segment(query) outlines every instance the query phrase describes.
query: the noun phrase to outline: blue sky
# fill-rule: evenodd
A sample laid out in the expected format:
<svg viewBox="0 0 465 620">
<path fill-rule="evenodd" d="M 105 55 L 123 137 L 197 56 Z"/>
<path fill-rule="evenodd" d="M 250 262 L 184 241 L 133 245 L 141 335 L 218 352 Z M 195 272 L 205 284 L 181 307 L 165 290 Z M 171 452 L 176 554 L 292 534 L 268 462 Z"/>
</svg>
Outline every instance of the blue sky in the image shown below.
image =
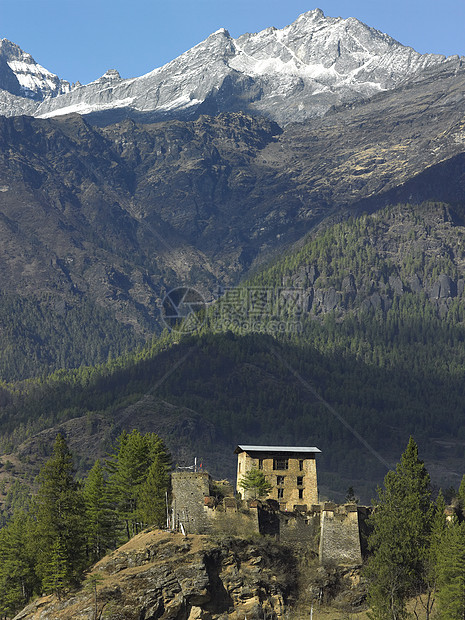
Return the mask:
<svg viewBox="0 0 465 620">
<path fill-rule="evenodd" d="M 87 83 L 97 78 L 110 68 L 118 69 L 124 78 L 141 75 L 171 60 L 205 38 L 220 27 L 226 27 L 234 38 L 245 32 L 256 32 L 268 26 L 282 27 L 294 21 L 301 13 L 319 7 L 329 16 L 355 17 L 421 52 L 465 55 L 465 0 L 278 0 L 21 0 L 0 0 L 0 38 L 10 39 L 32 55 L 35 60 L 64 79 Z"/>
</svg>

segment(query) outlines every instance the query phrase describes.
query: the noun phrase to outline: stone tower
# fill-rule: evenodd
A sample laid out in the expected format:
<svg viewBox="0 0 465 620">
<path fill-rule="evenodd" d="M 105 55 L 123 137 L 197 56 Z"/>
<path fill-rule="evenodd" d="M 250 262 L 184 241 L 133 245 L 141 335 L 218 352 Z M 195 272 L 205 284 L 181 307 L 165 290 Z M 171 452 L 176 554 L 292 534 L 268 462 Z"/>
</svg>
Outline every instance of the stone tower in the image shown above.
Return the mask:
<svg viewBox="0 0 465 620">
<path fill-rule="evenodd" d="M 174 472 L 171 474 L 172 496 L 172 508 L 175 528 L 182 524 L 186 533 L 198 533 L 203 534 L 208 532 L 210 528 L 210 522 L 206 513 L 205 501 L 210 497 L 211 477 L 207 472 Z"/>
</svg>

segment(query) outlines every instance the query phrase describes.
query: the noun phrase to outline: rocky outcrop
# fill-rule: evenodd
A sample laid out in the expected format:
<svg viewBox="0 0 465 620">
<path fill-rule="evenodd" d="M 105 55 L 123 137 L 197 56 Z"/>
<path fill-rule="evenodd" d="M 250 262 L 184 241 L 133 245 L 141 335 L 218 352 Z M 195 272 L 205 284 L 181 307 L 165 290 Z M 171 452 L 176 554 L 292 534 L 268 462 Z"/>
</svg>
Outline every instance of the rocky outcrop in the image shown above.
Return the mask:
<svg viewBox="0 0 465 620">
<path fill-rule="evenodd" d="M 403 297 L 420 296 L 425 303 L 430 303 L 442 317 L 451 307 L 463 302 L 465 287 L 465 257 L 461 249 L 463 230 L 463 215 L 461 207 L 453 208 L 439 203 L 425 203 L 419 206 L 401 205 L 362 218 L 353 224 L 337 224 L 313 235 L 315 243 L 310 243 L 302 255 L 302 262 L 306 253 L 313 252 L 313 260 L 295 264 L 292 276 L 287 272 L 278 283 L 284 287 L 300 289 L 304 301 L 304 311 L 315 316 L 333 312 L 340 316 L 351 310 L 386 312 Z M 320 253 L 314 251 L 317 246 L 325 249 Z"/>
<path fill-rule="evenodd" d="M 253 543 L 231 538 L 216 542 L 199 535 L 186 538 L 179 534 L 156 531 L 141 534 L 99 562 L 90 573 L 90 577 L 99 576 L 97 588 L 97 616 L 92 588 L 85 587 L 61 600 L 53 596 L 38 598 L 16 616 L 15 620 L 91 620 L 96 617 L 106 620 L 201 620 L 236 618 L 283 618 L 290 596 L 296 592 L 296 564 L 291 554 L 277 544 L 264 541 Z"/>
<path fill-rule="evenodd" d="M 417 273 L 403 281 L 399 275 L 390 276 L 388 286 L 382 279 L 372 281 L 368 290 L 363 285 L 358 292 L 353 274 L 344 278 L 339 288 L 334 287 L 322 288 L 309 286 L 305 288 L 303 292 L 306 301 L 305 311 L 314 315 L 320 315 L 335 311 L 343 313 L 352 309 L 359 308 L 365 311 L 374 310 L 388 311 L 392 305 L 394 297 L 400 297 L 406 293 L 425 294 L 430 300 L 441 312 L 447 309 L 454 298 L 463 298 L 464 286 L 463 277 L 455 280 L 446 274 L 442 273 L 435 279 L 427 279 L 423 285 Z M 299 287 L 301 279 L 297 276 L 292 282 L 294 286 Z"/>
</svg>

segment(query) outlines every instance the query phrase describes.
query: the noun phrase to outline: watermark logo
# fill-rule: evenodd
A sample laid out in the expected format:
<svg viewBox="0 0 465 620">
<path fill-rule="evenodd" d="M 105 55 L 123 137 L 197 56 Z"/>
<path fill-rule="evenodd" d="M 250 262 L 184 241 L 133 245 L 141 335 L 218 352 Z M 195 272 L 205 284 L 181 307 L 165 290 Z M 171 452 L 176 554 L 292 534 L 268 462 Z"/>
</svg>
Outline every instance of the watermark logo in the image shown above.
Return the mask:
<svg viewBox="0 0 465 620">
<path fill-rule="evenodd" d="M 260 332 L 272 334 L 300 332 L 302 328 L 301 320 L 305 310 L 305 290 L 300 288 L 248 287 L 223 288 L 220 297 L 216 303 L 215 324 L 222 330 L 230 330 L 242 332 Z"/>
<path fill-rule="evenodd" d="M 170 331 L 186 334 L 195 332 L 208 320 L 209 325 L 213 331 L 243 333 L 258 332 L 272 334 L 302 332 L 302 318 L 306 311 L 306 297 L 304 289 L 298 288 L 246 287 L 248 286 L 223 288 L 218 291 L 219 296 L 212 305 L 211 303 L 207 314 L 205 298 L 197 290 L 189 287 L 178 287 L 168 292 L 162 303 L 161 313 L 163 321 Z"/>
<path fill-rule="evenodd" d="M 188 287 L 179 287 L 169 291 L 163 300 L 161 311 L 162 320 L 170 331 L 186 334 L 192 333 L 199 329 L 203 324 L 205 319 L 205 311 L 206 303 L 204 297 L 195 289 Z"/>
</svg>

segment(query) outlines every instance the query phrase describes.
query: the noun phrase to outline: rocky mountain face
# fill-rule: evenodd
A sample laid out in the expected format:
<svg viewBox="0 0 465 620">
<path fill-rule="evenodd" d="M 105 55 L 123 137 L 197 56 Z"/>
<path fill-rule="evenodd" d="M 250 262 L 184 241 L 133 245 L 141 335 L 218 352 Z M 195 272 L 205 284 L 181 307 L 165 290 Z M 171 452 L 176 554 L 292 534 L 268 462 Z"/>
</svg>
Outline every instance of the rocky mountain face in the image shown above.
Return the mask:
<svg viewBox="0 0 465 620">
<path fill-rule="evenodd" d="M 106 134 L 91 128 L 78 115 L 62 120 L 42 121 L 24 117 L 0 120 L 0 132 L 3 148 L 0 157 L 1 179 L 1 262 L 5 266 L 0 277 L 0 289 L 5 293 L 21 292 L 25 296 L 49 293 L 69 304 L 83 295 L 111 309 L 119 319 L 139 330 L 152 329 L 159 313 L 160 299 L 169 287 L 180 283 L 195 284 L 206 290 L 237 278 L 249 260 L 257 224 L 253 224 L 254 212 L 266 209 L 263 197 L 258 194 L 255 209 L 248 202 L 250 187 L 263 172 L 261 165 L 254 166 L 255 154 L 281 130 L 274 124 L 238 115 L 226 116 L 215 120 L 204 117 L 195 122 L 139 127 L 130 122 L 109 129 Z M 241 219 L 245 220 L 241 230 L 234 229 Z"/>
<path fill-rule="evenodd" d="M 400 202 L 442 201 L 456 204 L 464 201 L 462 161 L 465 141 L 465 69 L 456 58 L 427 68 L 406 84 L 379 94 L 364 102 L 344 106 L 318 119 L 282 128 L 272 121 L 239 113 L 203 116 L 194 121 L 175 120 L 143 125 L 130 120 L 100 129 L 87 123 L 79 114 L 52 119 L 0 118 L 0 259 L 3 266 L 0 275 L 0 290 L 7 295 L 19 294 L 32 299 L 47 297 L 47 313 L 75 307 L 84 299 L 109 312 L 115 321 L 142 338 L 159 328 L 159 309 L 165 293 L 176 285 L 196 286 L 209 301 L 215 297 L 218 287 L 233 285 L 244 275 L 300 239 L 327 218 L 338 218 Z M 25 335 L 21 330 L 12 335 L 11 346 Z M 42 348 L 49 337 L 41 334 Z M 104 78 L 119 80 L 113 73 Z"/>
<path fill-rule="evenodd" d="M 122 80 L 115 69 L 90 84 L 73 88 L 34 63 L 31 57 L 4 39 L 2 50 L 9 70 L 0 84 L 1 112 L 6 115 L 29 114 L 44 118 L 76 112 L 88 116 L 94 124 L 106 125 L 128 117 L 138 121 L 151 122 L 177 118 L 189 119 L 203 113 L 214 114 L 239 110 L 269 117 L 282 125 L 323 115 L 332 107 L 367 98 L 411 80 L 428 68 L 441 67 L 446 61 L 444 56 L 429 54 L 421 55 L 384 34 L 367 26 L 354 18 L 347 19 L 326 17 L 319 8 L 301 15 L 293 24 L 282 29 L 270 28 L 256 34 L 245 34 L 234 40 L 226 29 L 221 29 L 171 62 L 141 77 Z M 29 97 L 38 101 L 31 107 Z M 24 98 L 23 109 L 18 95 Z"/>
<path fill-rule="evenodd" d="M 407 294 L 420 295 L 425 302 L 429 301 L 441 317 L 445 316 L 455 301 L 462 300 L 465 289 L 465 257 L 462 251 L 464 224 L 463 213 L 438 204 L 424 204 L 418 208 L 402 205 L 359 220 L 359 226 L 350 231 L 350 225 L 339 227 L 344 239 L 341 243 L 334 243 L 338 233 L 328 234 L 333 243 L 331 258 L 327 262 L 310 260 L 296 268 L 292 276 L 283 276 L 282 284 L 303 289 L 305 296 L 305 311 L 319 317 L 334 311 L 343 315 L 350 310 L 356 309 L 361 311 L 380 310 L 387 313 L 395 301 Z M 351 260 L 356 253 L 373 258 L 369 268 L 356 269 L 356 261 Z M 343 254 L 347 255 L 347 267 L 342 269 L 339 260 Z M 359 237 L 365 231 L 366 238 Z"/>
</svg>

